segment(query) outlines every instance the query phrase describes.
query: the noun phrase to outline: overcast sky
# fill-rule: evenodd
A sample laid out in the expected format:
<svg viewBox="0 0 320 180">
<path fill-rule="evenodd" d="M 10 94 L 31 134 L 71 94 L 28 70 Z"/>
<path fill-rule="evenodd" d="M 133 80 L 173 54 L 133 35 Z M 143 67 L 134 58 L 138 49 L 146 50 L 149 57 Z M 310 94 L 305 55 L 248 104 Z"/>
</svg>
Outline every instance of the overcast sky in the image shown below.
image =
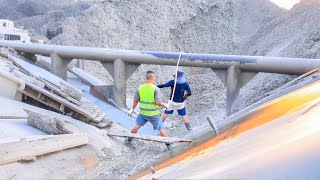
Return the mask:
<svg viewBox="0 0 320 180">
<path fill-rule="evenodd" d="M 301 0 L 269 0 L 272 2 L 276 4 L 281 7 L 288 9 L 292 8 L 295 4 L 299 2 Z"/>
</svg>

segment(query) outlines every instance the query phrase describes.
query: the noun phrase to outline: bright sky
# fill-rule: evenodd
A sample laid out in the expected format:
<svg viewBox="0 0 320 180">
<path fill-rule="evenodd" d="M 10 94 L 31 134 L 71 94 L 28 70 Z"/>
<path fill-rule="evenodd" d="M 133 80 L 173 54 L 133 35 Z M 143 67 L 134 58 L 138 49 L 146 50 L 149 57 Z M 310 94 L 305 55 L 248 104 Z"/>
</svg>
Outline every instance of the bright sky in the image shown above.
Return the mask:
<svg viewBox="0 0 320 180">
<path fill-rule="evenodd" d="M 269 0 L 274 3 L 280 7 L 288 9 L 292 8 L 295 4 L 299 2 L 301 0 Z"/>
</svg>

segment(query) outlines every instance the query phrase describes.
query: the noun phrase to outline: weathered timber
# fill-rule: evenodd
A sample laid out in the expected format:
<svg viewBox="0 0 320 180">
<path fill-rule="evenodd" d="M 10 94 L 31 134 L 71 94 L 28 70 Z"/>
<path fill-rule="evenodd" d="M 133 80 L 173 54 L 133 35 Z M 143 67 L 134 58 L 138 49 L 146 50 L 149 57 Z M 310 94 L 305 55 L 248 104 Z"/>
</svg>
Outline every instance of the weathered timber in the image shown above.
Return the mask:
<svg viewBox="0 0 320 180">
<path fill-rule="evenodd" d="M 33 140 L 29 141 L 25 139 L 23 139 L 17 142 L 8 143 L 0 144 L 0 165 L 27 159 L 34 158 L 34 157 L 54 152 L 74 147 L 86 144 L 88 143 L 88 136 L 81 134 L 67 134 L 67 135 L 45 136 L 41 139 Z"/>
<path fill-rule="evenodd" d="M 73 86 L 62 79 L 47 71 L 43 69 L 33 65 L 21 59 L 10 55 L 9 57 L 14 63 L 17 66 L 21 69 L 22 69 L 28 74 L 34 77 L 39 80 L 42 78 L 58 87 L 58 89 L 73 98 L 79 101 L 80 99 L 81 101 L 82 96 L 81 92 L 76 89 L 72 87 Z"/>
<path fill-rule="evenodd" d="M 108 135 L 111 136 L 119 137 L 130 138 L 134 138 L 149 141 L 153 141 L 158 142 L 171 144 L 174 143 L 193 142 L 193 140 L 179 138 L 171 137 L 163 137 L 159 136 L 143 135 L 130 133 L 122 132 L 109 132 Z"/>
<path fill-rule="evenodd" d="M 48 81 L 42 78 L 38 78 L 38 80 L 45 84 L 45 86 L 46 86 L 50 89 L 56 94 L 61 96 L 62 97 L 75 104 L 80 106 L 82 103 L 78 100 L 61 91 L 58 87 L 53 84 L 52 84 Z"/>
<path fill-rule="evenodd" d="M 28 90 L 32 89 L 36 91 L 41 93 L 47 97 L 48 97 L 52 100 L 57 102 L 54 104 L 58 104 L 58 107 L 57 105 L 53 106 L 50 105 L 54 102 L 48 101 L 47 100 L 46 104 L 54 108 L 59 111 L 60 111 L 61 104 L 62 104 L 71 109 L 74 111 L 78 112 L 78 113 L 83 115 L 83 116 L 87 118 L 83 119 L 79 119 L 86 122 L 90 121 L 97 122 L 101 122 L 103 118 L 97 119 L 96 118 L 91 116 L 86 110 L 68 101 L 63 98 L 48 91 L 44 89 L 38 87 L 32 84 L 30 84 L 27 82 L 26 81 L 27 85 L 31 88 Z M 27 88 L 21 93 L 27 93 L 25 92 L 29 89 Z M 35 98 L 37 100 L 41 98 L 39 98 L 34 96 L 31 98 Z M 27 95 L 30 94 L 29 92 Z"/>
</svg>

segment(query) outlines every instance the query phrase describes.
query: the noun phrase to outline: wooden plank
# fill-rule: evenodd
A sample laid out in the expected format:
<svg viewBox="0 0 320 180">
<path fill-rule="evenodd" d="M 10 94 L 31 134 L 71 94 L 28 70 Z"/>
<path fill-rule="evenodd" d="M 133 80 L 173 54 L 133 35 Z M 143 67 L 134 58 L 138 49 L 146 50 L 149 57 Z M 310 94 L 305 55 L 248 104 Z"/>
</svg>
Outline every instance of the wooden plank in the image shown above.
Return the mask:
<svg viewBox="0 0 320 180">
<path fill-rule="evenodd" d="M 96 123 L 100 123 L 105 117 L 105 113 L 102 112 L 97 108 L 90 104 L 88 104 L 85 108 L 83 107 L 84 103 L 72 97 L 66 93 L 61 91 L 62 84 L 69 87 L 69 84 L 61 79 L 56 77 L 50 73 L 44 70 L 26 62 L 16 57 L 10 56 L 11 59 L 22 68 L 22 70 L 26 71 L 26 74 L 34 77 L 43 84 L 51 90 L 51 92 L 41 87 L 38 87 L 31 82 L 30 81 L 26 81 L 28 91 L 26 90 L 21 90 L 19 91 L 43 103 L 48 106 L 55 108 L 58 111 L 63 112 L 65 108 L 61 109 L 60 107 L 66 107 L 71 110 L 76 112 L 81 115 L 82 121 L 86 122 L 91 121 Z M 30 92 L 31 89 L 40 93 L 42 95 Z M 90 111 L 95 109 L 96 113 L 93 113 Z M 103 126 L 102 122 L 99 126 Z M 31 72 L 34 67 L 35 70 Z M 69 88 L 72 88 L 71 84 Z"/>
<path fill-rule="evenodd" d="M 193 142 L 193 140 L 179 138 L 171 137 L 163 137 L 159 136 L 143 135 L 130 133 L 122 132 L 109 132 L 108 135 L 110 136 L 121 137 L 130 138 L 134 138 L 148 141 L 152 141 L 164 143 L 172 144 L 172 143 Z"/>
<path fill-rule="evenodd" d="M 27 75 L 15 68 L 16 69 L 13 69 L 10 73 L 22 79 L 38 86 L 42 88 L 46 87 L 45 86 L 45 84 L 39 81 L 38 80 Z"/>
<path fill-rule="evenodd" d="M 36 75 L 31 73 L 31 72 L 26 71 L 26 69 L 23 69 L 24 72 L 19 71 L 18 68 L 13 68 L 15 69 L 11 72 L 15 75 L 33 84 L 35 84 L 42 88 L 44 88 L 46 85 L 49 89 L 53 90 L 54 93 L 58 95 L 77 105 L 80 105 L 81 103 L 81 102 L 63 92 L 58 88 L 61 87 L 54 84 L 40 76 L 36 76 Z M 30 65 L 34 66 L 31 64 L 30 64 Z M 35 65 L 34 67 L 36 67 Z"/>
<path fill-rule="evenodd" d="M 57 95 L 50 92 L 44 89 L 38 87 L 30 83 L 26 82 L 28 86 L 32 88 L 34 90 L 40 92 L 44 95 L 45 95 L 58 102 L 65 105 L 67 107 L 73 110 L 74 111 L 78 112 L 78 113 L 83 115 L 92 121 L 96 122 L 100 122 L 103 120 L 101 119 L 95 119 L 95 117 L 93 117 L 82 108 L 81 107 L 74 104 Z M 59 107 L 58 106 L 57 110 L 60 110 L 60 104 Z M 22 93 L 24 93 L 23 91 Z"/>
<path fill-rule="evenodd" d="M 1 165 L 21 160 L 28 159 L 38 156 L 58 151 L 78 146 L 83 145 L 88 143 L 88 136 L 81 134 L 70 134 L 66 135 L 62 135 L 50 136 L 48 138 L 44 137 L 43 139 L 38 139 L 29 141 L 26 139 L 16 142 L 0 144 L 0 165 Z"/>
<path fill-rule="evenodd" d="M 54 93 L 47 91 L 47 90 L 35 87 L 34 85 L 27 82 L 28 86 L 29 86 L 33 89 L 44 94 L 45 95 L 59 102 L 69 108 L 88 118 L 89 120 L 97 123 L 101 122 L 104 118 L 105 117 L 105 113 L 102 112 L 98 109 L 90 104 L 87 103 L 87 104 L 80 102 L 75 99 L 72 98 L 73 99 L 72 102 L 69 101 L 71 98 L 72 97 L 68 98 L 64 99 L 64 98 Z M 99 113 L 97 114 L 91 114 L 93 113 L 87 111 L 91 110 L 88 108 L 91 108 L 92 110 L 99 111 Z M 60 111 L 60 107 L 56 109 L 56 110 Z M 57 91 L 59 90 L 54 90 L 54 88 L 52 88 L 52 90 Z M 61 95 L 64 93 L 62 92 L 59 94 Z M 43 81 L 41 82 L 45 82 L 47 81 Z M 66 93 L 65 96 L 67 96 Z"/>
<path fill-rule="evenodd" d="M 108 128 L 112 126 L 113 122 L 109 120 L 105 119 L 102 120 L 102 121 L 98 123 L 90 122 L 88 123 L 91 125 L 93 125 L 99 128 Z"/>
<path fill-rule="evenodd" d="M 21 116 L 9 115 L 1 115 L 0 113 L 0 119 L 26 119 L 26 117 L 25 116 Z"/>
<path fill-rule="evenodd" d="M 46 79 L 57 86 L 60 87 L 60 83 L 64 80 L 54 75 L 46 70 L 39 67 L 33 65 L 21 59 L 11 55 L 9 55 L 9 59 L 12 60 L 15 65 L 27 72 L 33 76 L 37 78 L 41 77 Z"/>
<path fill-rule="evenodd" d="M 41 99 L 37 99 L 37 95 L 35 94 L 39 93 L 31 88 L 32 87 L 26 86 L 26 88 L 22 91 L 21 92 L 27 96 L 28 96 L 40 102 L 45 105 L 55 109 L 55 110 L 59 111 L 62 103 L 50 97 L 44 95 L 39 98 Z M 70 116 L 83 122 L 88 123 L 89 123 L 90 119 L 86 116 L 78 112 L 73 110 L 74 109 L 69 108 L 69 109 L 72 113 L 68 116 Z"/>
<path fill-rule="evenodd" d="M 23 90 L 21 92 L 27 96 L 28 96 L 40 102 L 45 105 L 55 109 L 58 111 L 59 111 L 60 107 L 62 103 L 61 103 L 58 101 L 54 99 L 44 95 L 39 97 L 38 99 L 38 94 L 39 92 L 28 86 L 25 86 L 27 87 Z"/>
<path fill-rule="evenodd" d="M 46 85 L 44 86 L 46 86 L 51 89 L 54 93 L 61 96 L 71 102 L 79 106 L 82 104 L 81 102 L 66 94 L 59 89 L 59 88 L 52 84 L 48 81 L 42 78 L 37 79 Z"/>
<path fill-rule="evenodd" d="M 65 86 L 67 86 L 73 89 L 73 91 L 77 91 L 76 89 L 72 87 L 72 85 L 60 78 L 51 73 L 46 70 L 29 63 L 21 59 L 10 55 L 9 58 L 10 59 L 14 62 L 15 65 L 26 72 L 28 72 L 25 74 L 29 74 L 39 80 L 43 82 L 42 80 L 44 79 L 57 87 L 61 92 L 61 88 Z M 79 92 L 80 94 L 82 93 L 80 92 Z M 81 95 L 80 95 L 81 97 L 83 96 Z M 67 94 L 66 92 L 65 94 Z"/>
</svg>

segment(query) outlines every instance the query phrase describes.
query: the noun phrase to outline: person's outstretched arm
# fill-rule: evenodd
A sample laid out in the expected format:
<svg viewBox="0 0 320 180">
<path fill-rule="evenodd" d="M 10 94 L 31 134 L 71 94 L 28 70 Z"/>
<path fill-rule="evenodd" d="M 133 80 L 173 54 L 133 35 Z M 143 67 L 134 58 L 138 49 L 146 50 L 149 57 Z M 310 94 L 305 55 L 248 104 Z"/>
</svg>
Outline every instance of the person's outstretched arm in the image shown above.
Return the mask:
<svg viewBox="0 0 320 180">
<path fill-rule="evenodd" d="M 156 88 L 155 91 L 154 95 L 157 107 L 158 106 L 168 108 L 168 105 L 162 101 L 161 94 L 161 92 L 159 88 Z"/>
<path fill-rule="evenodd" d="M 164 84 L 159 85 L 156 87 L 162 88 L 167 87 L 171 87 L 173 85 L 174 81 L 175 80 L 170 80 L 170 81 Z"/>
</svg>

